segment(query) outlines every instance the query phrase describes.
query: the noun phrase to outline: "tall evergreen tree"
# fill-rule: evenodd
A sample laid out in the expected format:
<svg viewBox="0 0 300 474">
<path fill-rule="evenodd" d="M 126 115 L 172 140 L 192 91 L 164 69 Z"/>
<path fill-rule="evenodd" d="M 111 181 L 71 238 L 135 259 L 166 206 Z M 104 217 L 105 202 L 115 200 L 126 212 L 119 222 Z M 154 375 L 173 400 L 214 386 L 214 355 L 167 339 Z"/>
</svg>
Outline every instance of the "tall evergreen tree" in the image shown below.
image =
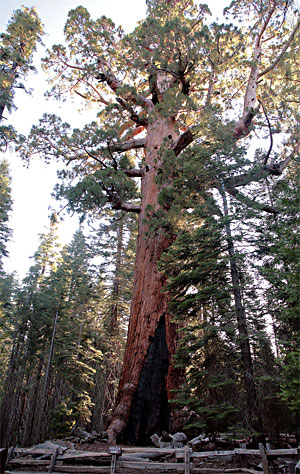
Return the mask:
<svg viewBox="0 0 300 474">
<path fill-rule="evenodd" d="M 260 272 L 267 281 L 266 297 L 267 301 L 267 310 L 272 320 L 278 359 L 281 373 L 280 382 L 281 387 L 279 397 L 284 401 L 294 413 L 299 415 L 299 377 L 300 373 L 299 360 L 299 257 L 299 164 L 297 160 L 284 178 L 279 181 L 270 191 L 270 198 L 273 204 L 280 209 L 280 215 L 274 218 L 266 218 L 258 230 L 259 237 L 258 244 L 258 255 L 261 264 Z"/>
<path fill-rule="evenodd" d="M 22 397 L 23 391 L 26 385 L 31 383 L 31 374 L 34 375 L 35 371 L 34 365 L 37 357 L 41 357 L 41 345 L 43 344 L 42 329 L 45 322 L 40 306 L 39 288 L 43 280 L 53 264 L 52 254 L 55 241 L 55 225 L 52 225 L 49 232 L 41 236 L 41 242 L 37 251 L 34 257 L 34 264 L 30 269 L 26 278 L 25 278 L 23 287 L 17 292 L 16 297 L 14 316 L 12 320 L 12 339 L 10 361 L 7 370 L 6 378 L 3 391 L 0 410 L 1 428 L 0 436 L 2 445 L 5 446 L 18 441 L 19 425 L 23 410 L 22 404 L 24 400 Z M 52 253 L 49 244 L 52 241 Z M 37 400 L 33 398 L 33 403 L 36 404 Z M 35 407 L 29 407 L 34 411 Z M 40 370 L 37 376 L 40 377 Z M 49 263 L 49 269 L 46 268 Z"/>
<path fill-rule="evenodd" d="M 74 130 L 54 116 L 45 115 L 38 126 L 32 129 L 26 154 L 39 152 L 47 161 L 54 157 L 62 158 L 74 168 L 62 170 L 63 183 L 57 190 L 59 195 L 68 199 L 72 209 L 84 211 L 110 205 L 114 209 L 137 213 L 139 217 L 135 276 L 127 345 L 116 407 L 109 429 L 110 442 L 122 435 L 134 442 L 144 442 L 153 431 L 165 429 L 175 430 L 182 424 L 174 405 L 168 410 L 168 402 L 174 398 L 174 390 L 181 384 L 181 374 L 174 365 L 172 357 L 176 350 L 177 330 L 168 309 L 169 295 L 161 291 L 165 285 L 165 277 L 157 270 L 157 263 L 163 251 L 167 249 L 176 237 L 169 222 L 176 213 L 168 187 L 176 183 L 176 174 L 185 164 L 186 151 L 197 162 L 210 158 L 217 163 L 221 153 L 231 155 L 238 165 L 238 156 L 233 157 L 238 140 L 248 147 L 252 137 L 252 128 L 270 124 L 266 103 L 272 112 L 272 133 L 276 126 L 290 138 L 286 147 L 278 153 L 276 163 L 269 160 L 271 154 L 269 143 L 265 143 L 266 152 L 231 170 L 224 178 L 225 190 L 240 199 L 252 201 L 251 197 L 241 193 L 240 189 L 269 175 L 280 175 L 297 152 L 297 143 L 292 139 L 296 124 L 297 91 L 290 85 L 298 79 L 297 59 L 298 49 L 292 47 L 299 38 L 299 12 L 293 2 L 284 3 L 274 0 L 233 2 L 226 12 L 239 20 L 238 25 L 207 23 L 208 7 L 189 0 L 148 0 L 148 17 L 127 37 L 106 17 L 94 21 L 83 6 L 71 11 L 65 27 L 67 46 L 55 45 L 45 61 L 45 67 L 53 72 L 55 84 L 52 93 L 59 98 L 69 90 L 100 107 L 97 120 L 80 130 Z M 215 167 L 202 176 L 195 170 L 194 179 L 207 189 L 219 187 L 219 181 Z M 140 190 L 132 179 L 141 178 Z M 289 96 L 283 112 L 282 101 Z M 134 153 L 143 148 L 144 155 Z M 261 203 L 263 209 L 273 210 Z"/>
<path fill-rule="evenodd" d="M 7 119 L 4 114 L 5 110 L 9 113 L 14 107 L 14 98 L 16 89 L 25 89 L 25 85 L 22 81 L 30 71 L 35 71 L 32 61 L 32 57 L 37 45 L 41 40 L 43 32 L 42 25 L 35 9 L 23 7 L 14 12 L 8 24 L 6 32 L 1 34 L 0 41 L 0 122 Z M 0 148 L 5 150 L 9 142 L 15 138 L 15 130 L 10 126 L 0 125 Z"/>
<path fill-rule="evenodd" d="M 4 158 L 0 164 L 0 257 L 0 266 L 2 272 L 3 266 L 3 257 L 7 255 L 6 245 L 8 240 L 11 235 L 11 229 L 8 227 L 9 215 L 12 209 L 11 186 L 11 178 L 9 172 L 9 168 L 8 163 Z"/>
<path fill-rule="evenodd" d="M 101 336 L 103 355 L 102 367 L 98 367 L 97 387 L 94 396 L 95 404 L 93 418 L 93 426 L 98 430 L 103 430 L 110 416 L 116 397 L 122 365 L 130 310 L 131 290 L 133 278 L 136 234 L 136 217 L 121 211 L 111 216 L 107 216 L 104 222 L 100 222 L 99 229 L 95 238 L 95 255 L 101 258 L 100 271 L 102 281 L 106 288 L 105 308 L 103 308 L 103 327 Z"/>
</svg>

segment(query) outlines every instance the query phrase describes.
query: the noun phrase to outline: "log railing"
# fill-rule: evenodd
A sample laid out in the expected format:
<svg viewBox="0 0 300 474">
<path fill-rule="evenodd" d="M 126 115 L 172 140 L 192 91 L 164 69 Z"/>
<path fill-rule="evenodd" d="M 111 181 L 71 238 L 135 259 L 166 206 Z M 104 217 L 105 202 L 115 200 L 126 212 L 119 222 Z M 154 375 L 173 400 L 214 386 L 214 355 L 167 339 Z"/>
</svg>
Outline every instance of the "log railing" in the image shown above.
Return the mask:
<svg viewBox="0 0 300 474">
<path fill-rule="evenodd" d="M 299 449 L 286 449 L 266 450 L 261 444 L 259 449 L 236 449 L 229 451 L 216 451 L 194 452 L 188 447 L 176 449 L 160 448 L 123 447 L 109 452 L 95 452 L 71 450 L 64 452 L 62 448 L 52 449 L 36 449 L 32 448 L 24 449 L 16 448 L 13 452 L 14 457 L 10 457 L 5 471 L 14 471 L 26 468 L 27 471 L 43 468 L 43 471 L 65 473 L 113 474 L 130 472 L 134 470 L 149 470 L 155 474 L 161 471 L 170 471 L 187 474 L 198 473 L 216 473 L 220 472 L 235 473 L 242 472 L 252 474 L 262 472 L 246 468 L 247 462 L 245 462 L 248 456 L 260 456 L 264 474 L 272 474 L 267 460 L 274 456 L 294 456 L 296 462 Z M 221 469 L 201 467 L 192 461 L 208 458 L 215 459 L 236 456 L 240 461 L 241 467 Z M 175 458 L 175 462 L 170 462 L 162 459 L 170 457 Z"/>
</svg>

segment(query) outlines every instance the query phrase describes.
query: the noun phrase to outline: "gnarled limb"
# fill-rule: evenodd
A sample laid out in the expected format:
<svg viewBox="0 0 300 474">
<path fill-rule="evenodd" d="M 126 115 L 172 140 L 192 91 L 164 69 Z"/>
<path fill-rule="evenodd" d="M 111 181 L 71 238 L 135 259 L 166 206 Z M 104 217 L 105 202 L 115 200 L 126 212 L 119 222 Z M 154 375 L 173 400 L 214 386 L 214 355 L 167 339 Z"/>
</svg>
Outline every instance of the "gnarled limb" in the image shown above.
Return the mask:
<svg viewBox="0 0 300 474">
<path fill-rule="evenodd" d="M 245 94 L 244 98 L 244 102 L 243 113 L 241 119 L 237 123 L 234 130 L 234 138 L 238 139 L 249 134 L 250 133 L 250 129 L 254 115 L 254 110 L 257 92 L 257 88 L 261 58 L 261 44 L 262 38 L 264 34 L 274 12 L 276 7 L 276 3 L 274 2 L 272 7 L 269 12 L 265 21 L 257 37 L 254 48 L 253 55 L 252 64 Z"/>
<path fill-rule="evenodd" d="M 173 144 L 172 147 L 171 147 L 177 157 L 179 155 L 181 151 L 185 149 L 193 140 L 193 135 L 191 131 L 189 130 L 187 130 L 187 131 L 181 134 L 178 138 Z"/>
</svg>

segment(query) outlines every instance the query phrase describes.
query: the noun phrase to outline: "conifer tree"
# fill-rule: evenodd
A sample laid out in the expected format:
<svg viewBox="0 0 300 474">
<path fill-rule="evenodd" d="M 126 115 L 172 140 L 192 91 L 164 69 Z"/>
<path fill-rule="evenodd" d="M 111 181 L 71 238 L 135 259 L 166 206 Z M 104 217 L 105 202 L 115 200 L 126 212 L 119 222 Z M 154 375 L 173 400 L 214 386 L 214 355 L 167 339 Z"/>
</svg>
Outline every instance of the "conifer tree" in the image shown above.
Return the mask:
<svg viewBox="0 0 300 474">
<path fill-rule="evenodd" d="M 107 207 L 139 214 L 136 266 L 128 338 L 116 407 L 108 430 L 111 442 L 122 435 L 133 442 L 145 442 L 151 433 L 165 429 L 175 430 L 183 423 L 174 405 L 168 406 L 181 382 L 181 373 L 174 365 L 172 357 L 176 350 L 177 329 L 168 310 L 169 295 L 162 291 L 166 278 L 157 270 L 157 263 L 162 253 L 177 238 L 172 225 L 178 210 L 173 204 L 172 186 L 178 186 L 177 173 L 184 168 L 187 155 L 194 163 L 194 175 L 188 178 L 207 190 L 220 187 L 216 169 L 220 171 L 219 156 L 229 154 L 233 165 L 223 180 L 226 191 L 235 197 L 267 212 L 275 212 L 272 207 L 253 199 L 246 189 L 249 184 L 263 179 L 268 175 L 279 176 L 298 152 L 295 138 L 297 93 L 290 85 L 298 79 L 297 59 L 298 49 L 292 47 L 299 38 L 299 12 L 293 2 L 284 3 L 274 0 L 233 2 L 226 12 L 241 22 L 208 25 L 208 7 L 189 0 L 149 0 L 147 17 L 132 34 L 126 35 L 107 18 L 92 20 L 86 9 L 81 6 L 70 12 L 65 28 L 66 46 L 55 45 L 44 62 L 45 68 L 53 73 L 54 86 L 51 93 L 60 99 L 68 90 L 99 107 L 97 121 L 75 130 L 55 116 L 45 114 L 39 125 L 33 128 L 24 155 L 38 153 L 46 159 L 61 158 L 70 166 L 61 172 L 62 184 L 57 187 L 57 194 L 67 199 L 72 210 L 85 211 Z M 288 141 L 273 159 L 269 142 L 262 143 L 266 151 L 249 160 L 248 164 L 240 163 L 236 149 L 238 141 L 247 147 L 254 136 L 251 132 L 254 126 L 259 130 L 260 124 L 267 127 L 271 136 L 276 129 L 286 133 Z M 207 173 L 201 176 L 197 170 L 197 164 L 207 160 Z M 270 110 L 272 114 L 272 127 L 268 127 Z M 140 189 L 135 182 L 137 177 L 141 178 Z M 283 110 L 282 101 L 288 97 Z M 183 182 L 183 190 L 189 183 Z M 184 200 L 179 204 L 185 208 Z"/>
<path fill-rule="evenodd" d="M 262 275 L 267 281 L 266 298 L 267 309 L 272 319 L 278 360 L 281 374 L 280 381 L 280 389 L 276 395 L 288 405 L 289 409 L 293 411 L 297 418 L 299 411 L 299 256 L 299 164 L 297 159 L 286 175 L 269 190 L 271 202 L 280 209 L 280 214 L 272 218 L 268 217 L 262 222 L 262 226 L 258 230 L 258 255 L 261 264 L 259 268 Z M 295 427 L 298 422 L 294 419 L 293 423 Z"/>
<path fill-rule="evenodd" d="M 9 172 L 9 168 L 8 163 L 4 158 L 0 164 L 0 254 L 1 256 L 0 261 L 1 271 L 3 267 L 3 257 L 7 255 L 6 244 L 8 240 L 11 235 L 11 229 L 8 227 L 9 215 L 12 209 L 11 186 L 11 178 Z"/>
<path fill-rule="evenodd" d="M 41 242 L 37 251 L 34 256 L 34 264 L 30 269 L 22 287 L 16 292 L 14 316 L 12 323 L 12 339 L 10 359 L 4 384 L 0 410 L 1 426 L 1 444 L 5 446 L 18 441 L 20 423 L 23 410 L 21 406 L 23 390 L 32 383 L 39 383 L 43 363 L 42 361 L 39 371 L 35 374 L 35 363 L 37 359 L 43 360 L 43 354 L 41 350 L 43 342 L 43 326 L 45 321 L 41 315 L 43 315 L 39 291 L 40 285 L 53 264 L 53 249 L 55 241 L 55 225 L 52 225 L 49 232 L 41 235 Z M 37 398 L 33 397 L 29 411 L 34 414 Z M 36 380 L 31 379 L 36 375 Z"/>
<path fill-rule="evenodd" d="M 32 61 L 32 57 L 37 45 L 41 40 L 43 32 L 42 25 L 34 7 L 30 8 L 23 7 L 14 12 L 8 24 L 6 32 L 1 34 L 0 39 L 0 122 L 8 119 L 4 116 L 5 111 L 10 112 L 14 107 L 14 98 L 16 89 L 22 89 L 26 90 L 23 81 L 30 71 L 35 71 Z M 0 129 L 0 149 L 5 150 L 10 141 L 14 140 L 16 132 L 13 127 L 1 124 Z"/>
<path fill-rule="evenodd" d="M 106 288 L 105 306 L 103 310 L 103 325 L 101 333 L 101 346 L 103 353 L 103 359 L 97 370 L 96 379 L 96 389 L 94 395 L 95 405 L 93 411 L 93 427 L 98 431 L 103 430 L 110 415 L 115 402 L 122 365 L 130 310 L 131 290 L 133 278 L 136 234 L 136 217 L 121 211 L 112 215 L 108 215 L 104 222 L 100 222 L 99 229 L 95 237 L 95 255 L 101 258 L 100 271 L 101 279 Z"/>
</svg>

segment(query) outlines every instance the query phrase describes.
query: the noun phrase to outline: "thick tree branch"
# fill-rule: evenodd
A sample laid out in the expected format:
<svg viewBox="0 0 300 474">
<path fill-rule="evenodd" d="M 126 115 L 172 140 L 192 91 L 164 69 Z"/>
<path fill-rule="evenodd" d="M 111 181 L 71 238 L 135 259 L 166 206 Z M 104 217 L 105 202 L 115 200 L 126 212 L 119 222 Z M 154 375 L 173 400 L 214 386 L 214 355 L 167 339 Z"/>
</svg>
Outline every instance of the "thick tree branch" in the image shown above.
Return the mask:
<svg viewBox="0 0 300 474">
<path fill-rule="evenodd" d="M 269 176 L 269 175 L 280 176 L 294 157 L 295 153 L 298 153 L 298 149 L 296 149 L 284 160 L 279 163 L 272 163 L 253 169 L 248 172 L 241 175 L 229 178 L 224 181 L 225 186 L 229 188 L 233 188 L 245 186 L 250 184 L 253 182 L 257 182 Z"/>
<path fill-rule="evenodd" d="M 139 213 L 140 213 L 141 209 L 141 207 L 137 205 L 126 203 L 116 198 L 112 198 L 112 199 L 108 201 L 112 202 L 112 208 L 116 210 L 124 210 L 128 212 Z"/>
<path fill-rule="evenodd" d="M 293 158 L 294 154 L 292 154 L 285 159 L 285 160 L 280 163 L 271 163 L 270 165 L 266 165 L 265 168 L 265 169 L 269 174 L 277 176 L 280 176 Z"/>
<path fill-rule="evenodd" d="M 133 168 L 132 169 L 124 170 L 121 171 L 125 172 L 123 173 L 129 177 L 142 177 L 145 170 L 146 169 Z"/>
<path fill-rule="evenodd" d="M 126 142 L 113 145 L 110 145 L 110 150 L 113 152 L 122 152 L 134 149 L 144 148 L 145 144 L 145 139 L 143 138 L 144 139 L 139 139 L 133 140 Z"/>
<path fill-rule="evenodd" d="M 237 123 L 234 130 L 234 138 L 239 139 L 249 134 L 250 132 L 253 116 L 254 118 L 254 110 L 256 98 L 260 64 L 261 60 L 261 43 L 263 35 L 269 23 L 274 12 L 276 7 L 276 3 L 274 2 L 272 7 L 269 12 L 267 17 L 257 37 L 254 48 L 252 63 L 252 65 L 245 94 L 244 101 L 243 113 L 241 119 Z"/>
<path fill-rule="evenodd" d="M 176 156 L 178 156 L 182 150 L 186 148 L 193 140 L 193 135 L 191 131 L 189 130 L 185 131 L 187 132 L 182 133 L 179 137 L 173 144 L 171 148 L 174 152 Z"/>
<path fill-rule="evenodd" d="M 135 111 L 131 105 L 127 101 L 122 98 L 118 97 L 116 100 L 122 107 L 130 113 L 130 117 L 138 126 L 142 126 L 146 127 L 148 124 L 148 120 L 144 117 L 140 117 Z"/>
<path fill-rule="evenodd" d="M 95 78 L 100 82 L 105 82 L 115 94 L 117 94 L 117 90 L 121 88 L 123 85 L 116 77 L 112 72 L 108 71 L 103 71 Z M 129 93 L 125 95 L 121 98 L 136 105 L 140 105 L 150 111 L 153 109 L 153 105 L 152 101 L 139 94 L 133 94 Z"/>
</svg>

